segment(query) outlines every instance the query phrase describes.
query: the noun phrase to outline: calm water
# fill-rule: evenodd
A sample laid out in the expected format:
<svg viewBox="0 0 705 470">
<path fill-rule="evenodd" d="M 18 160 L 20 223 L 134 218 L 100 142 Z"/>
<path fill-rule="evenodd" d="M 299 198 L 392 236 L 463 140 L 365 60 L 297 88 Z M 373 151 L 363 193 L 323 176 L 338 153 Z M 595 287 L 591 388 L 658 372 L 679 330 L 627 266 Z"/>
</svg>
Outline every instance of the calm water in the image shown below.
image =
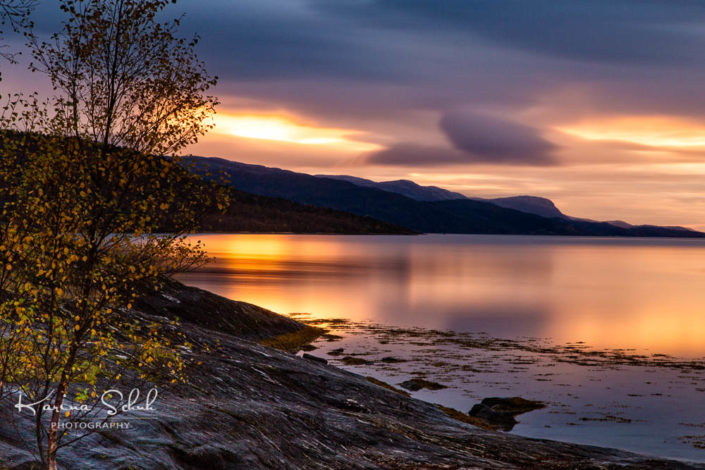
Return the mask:
<svg viewBox="0 0 705 470">
<path fill-rule="evenodd" d="M 514 434 L 619 448 L 666 457 L 705 461 L 705 424 L 705 372 L 702 361 L 690 362 L 669 358 L 676 366 L 618 364 L 611 362 L 571 361 L 569 355 L 530 352 L 510 348 L 494 350 L 462 345 L 428 331 L 422 336 L 390 338 L 373 324 L 446 330 L 470 334 L 484 332 L 493 337 L 551 345 L 584 342 L 580 347 L 603 349 L 626 348 L 662 361 L 660 353 L 693 358 L 705 357 L 705 241 L 493 236 L 414 236 L 201 235 L 197 237 L 217 260 L 200 271 L 182 276 L 183 281 L 234 299 L 247 301 L 283 313 L 305 312 L 316 318 L 347 318 L 359 325 L 344 331 L 331 330 L 344 338 L 335 342 L 317 341 L 315 354 L 328 358 L 334 364 L 395 384 L 419 375 L 447 386 L 446 390 L 414 392 L 412 396 L 466 411 L 486 396 L 518 396 L 547 402 L 547 408 L 520 416 Z M 370 361 L 370 366 L 343 366 L 339 357 L 327 354 L 342 346 L 346 355 L 361 356 Z M 406 359 L 398 364 L 388 364 L 380 359 L 389 355 Z"/>
<path fill-rule="evenodd" d="M 230 298 L 247 301 L 281 313 L 306 312 L 321 318 L 339 317 L 397 325 L 479 332 L 510 338 L 524 336 L 547 338 L 557 343 L 581 341 L 598 348 L 627 348 L 692 357 L 705 356 L 705 240 L 615 239 L 464 235 L 390 236 L 234 235 L 198 235 L 216 261 L 201 271 L 180 277 L 186 282 Z"/>
</svg>

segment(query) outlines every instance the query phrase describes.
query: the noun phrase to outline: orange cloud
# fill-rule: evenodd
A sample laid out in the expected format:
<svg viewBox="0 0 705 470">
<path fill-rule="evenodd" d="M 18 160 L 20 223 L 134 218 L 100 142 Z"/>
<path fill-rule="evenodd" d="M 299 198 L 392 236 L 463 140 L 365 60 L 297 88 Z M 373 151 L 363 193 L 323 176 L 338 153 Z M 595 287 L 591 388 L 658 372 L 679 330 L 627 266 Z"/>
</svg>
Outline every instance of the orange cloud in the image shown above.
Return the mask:
<svg viewBox="0 0 705 470">
<path fill-rule="evenodd" d="M 242 138 L 282 142 L 293 144 L 330 147 L 336 150 L 355 152 L 362 152 L 378 150 L 381 146 L 355 139 L 362 132 L 349 129 L 331 128 L 308 124 L 287 116 L 272 114 L 217 114 L 216 119 L 216 133 L 228 135 Z"/>
<path fill-rule="evenodd" d="M 667 150 L 681 150 L 705 148 L 705 124 L 698 122 L 678 117 L 662 116 L 619 116 L 617 117 L 602 117 L 594 118 L 571 125 L 555 127 L 558 131 L 590 141 L 616 141 Z"/>
</svg>

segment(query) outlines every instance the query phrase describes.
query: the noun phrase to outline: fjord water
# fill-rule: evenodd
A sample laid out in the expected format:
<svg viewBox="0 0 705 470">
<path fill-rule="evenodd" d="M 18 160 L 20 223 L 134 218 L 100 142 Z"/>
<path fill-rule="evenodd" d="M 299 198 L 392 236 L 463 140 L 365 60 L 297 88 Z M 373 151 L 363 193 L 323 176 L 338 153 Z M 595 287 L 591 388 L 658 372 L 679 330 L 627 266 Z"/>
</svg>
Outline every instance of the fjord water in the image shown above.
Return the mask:
<svg viewBox="0 0 705 470">
<path fill-rule="evenodd" d="M 306 312 L 316 317 L 367 320 L 389 325 L 487 333 L 500 338 L 534 337 L 547 339 L 556 344 L 581 341 L 594 348 L 620 348 L 690 357 L 705 357 L 705 241 L 693 239 L 640 239 L 457 235 L 385 236 L 243 235 L 197 235 L 215 261 L 197 272 L 180 275 L 182 281 L 233 299 L 250 302 L 281 313 Z"/>
</svg>

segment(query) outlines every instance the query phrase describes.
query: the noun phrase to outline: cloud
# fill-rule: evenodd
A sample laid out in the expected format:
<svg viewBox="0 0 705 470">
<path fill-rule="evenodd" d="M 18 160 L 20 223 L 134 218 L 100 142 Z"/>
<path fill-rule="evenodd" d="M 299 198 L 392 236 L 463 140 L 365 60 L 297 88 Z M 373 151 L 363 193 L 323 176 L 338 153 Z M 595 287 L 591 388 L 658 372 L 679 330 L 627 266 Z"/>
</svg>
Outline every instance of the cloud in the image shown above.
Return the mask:
<svg viewBox="0 0 705 470">
<path fill-rule="evenodd" d="M 275 80 L 283 78 L 328 78 L 384 79 L 398 76 L 394 64 L 381 59 L 369 60 L 373 56 L 385 55 L 377 52 L 380 48 L 376 33 L 373 38 L 363 33 L 361 25 L 343 18 L 322 14 L 311 9 L 305 0 L 185 0 L 166 7 L 159 17 L 165 20 L 183 15 L 179 34 L 187 37 L 197 33 L 201 38 L 198 50 L 212 71 L 225 79 L 250 80 Z M 61 27 L 61 22 L 67 17 L 59 9 L 59 0 L 46 0 L 37 3 L 32 17 L 38 32 L 46 38 Z"/>
<path fill-rule="evenodd" d="M 675 114 L 686 108 L 700 115 L 705 97 L 699 92 L 705 71 L 705 30 L 699 27 L 705 19 L 705 3 L 698 0 L 560 0 L 448 0 L 334 0 L 184 0 L 165 9 L 165 18 L 184 13 L 182 34 L 201 33 L 199 51 L 211 72 L 221 78 L 217 94 L 252 98 L 328 120 L 355 115 L 399 114 L 391 118 L 397 120 L 418 109 L 436 112 L 460 104 L 503 106 L 511 111 L 529 108 L 541 97 L 576 83 L 593 87 L 595 100 L 607 96 L 603 109 L 640 107 L 652 113 L 668 106 Z M 39 2 L 34 19 L 42 32 L 54 31 L 61 18 L 55 0 Z M 682 64 L 690 65 L 686 75 L 679 69 Z"/>
<path fill-rule="evenodd" d="M 540 136 L 537 129 L 520 124 L 470 112 L 451 112 L 445 114 L 441 119 L 439 125 L 441 129 L 456 149 L 468 155 L 467 160 L 478 163 L 538 165 L 548 165 L 556 163 L 551 153 L 558 147 Z"/>
<path fill-rule="evenodd" d="M 385 55 L 384 41 L 378 41 L 378 34 L 370 35 L 361 31 L 361 25 L 339 17 L 323 15 L 310 9 L 303 0 L 260 0 L 256 2 L 224 0 L 203 0 L 189 5 L 185 3 L 187 13 L 183 24 L 186 30 L 200 33 L 202 37 L 201 49 L 207 62 L 214 65 L 217 73 L 229 80 L 250 81 L 293 79 L 323 79 L 388 80 L 402 76 L 397 70 L 395 62 L 385 62 L 381 56 Z"/>
<path fill-rule="evenodd" d="M 559 147 L 540 136 L 538 129 L 483 114 L 464 111 L 456 111 L 443 114 L 438 126 L 453 148 L 449 148 L 438 145 L 427 145 L 409 142 L 398 143 L 370 155 L 366 161 L 373 164 L 408 166 L 433 166 L 469 164 L 516 165 L 542 166 L 557 164 L 552 154 Z"/>
<path fill-rule="evenodd" d="M 404 166 L 421 166 L 425 167 L 450 165 L 459 164 L 466 164 L 471 162 L 469 155 L 456 150 L 437 146 L 430 146 L 411 143 L 397 143 L 383 150 L 373 153 L 367 158 L 366 162 L 370 164 Z"/>
<path fill-rule="evenodd" d="M 332 14 L 363 17 L 387 28 L 408 28 L 432 30 L 445 35 L 452 33 L 478 36 L 502 45 L 536 53 L 573 59 L 603 62 L 656 63 L 695 63 L 703 58 L 703 33 L 699 27 L 705 19 L 705 3 L 696 0 L 562 0 L 558 3 L 554 0 L 445 0 L 441 3 L 425 0 L 374 0 L 370 2 L 311 0 L 322 10 Z"/>
</svg>

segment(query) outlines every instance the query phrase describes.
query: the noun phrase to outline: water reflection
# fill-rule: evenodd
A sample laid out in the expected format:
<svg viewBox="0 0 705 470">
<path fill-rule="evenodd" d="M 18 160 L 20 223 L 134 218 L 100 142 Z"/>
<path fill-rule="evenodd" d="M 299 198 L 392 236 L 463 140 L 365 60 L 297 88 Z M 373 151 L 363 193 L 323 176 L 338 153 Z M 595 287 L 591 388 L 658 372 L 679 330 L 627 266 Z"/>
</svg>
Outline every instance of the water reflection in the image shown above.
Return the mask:
<svg viewBox="0 0 705 470">
<path fill-rule="evenodd" d="M 697 240 L 599 239 L 543 237 L 474 236 L 446 236 L 436 235 L 413 237 L 375 236 L 231 235 L 198 235 L 216 261 L 201 271 L 182 276 L 181 280 L 230 298 L 251 302 L 279 312 L 307 312 L 319 317 L 341 317 L 400 325 L 467 331 L 484 331 L 495 336 L 528 336 L 549 337 L 557 342 L 584 341 L 597 347 L 621 347 L 692 356 L 705 355 L 705 242 Z"/>
</svg>

